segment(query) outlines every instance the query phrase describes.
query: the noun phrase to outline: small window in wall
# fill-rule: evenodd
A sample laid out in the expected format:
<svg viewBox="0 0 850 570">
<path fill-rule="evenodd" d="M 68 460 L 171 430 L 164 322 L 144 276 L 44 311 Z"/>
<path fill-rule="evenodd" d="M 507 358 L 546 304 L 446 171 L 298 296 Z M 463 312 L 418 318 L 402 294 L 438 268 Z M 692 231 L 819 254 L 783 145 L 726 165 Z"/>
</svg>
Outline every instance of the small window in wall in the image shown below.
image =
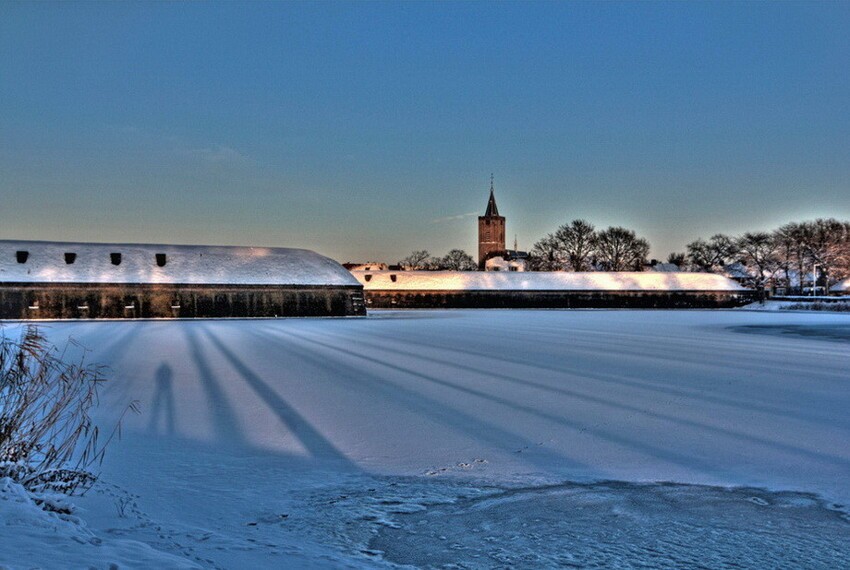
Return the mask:
<svg viewBox="0 0 850 570">
<path fill-rule="evenodd" d="M 391 273 L 390 278 L 392 282 L 396 282 L 397 280 L 397 276 L 396 274 L 392 274 Z"/>
<path fill-rule="evenodd" d="M 65 263 L 68 264 L 72 264 L 76 261 L 77 254 L 72 252 L 66 252 L 64 255 Z"/>
<path fill-rule="evenodd" d="M 122 257 L 121 253 L 110 253 L 110 257 L 112 265 L 120 265 Z"/>
<path fill-rule="evenodd" d="M 372 278 L 372 275 L 368 274 L 364 276 L 365 281 L 370 282 Z"/>
<path fill-rule="evenodd" d="M 30 253 L 27 251 L 17 251 L 16 254 L 16 258 L 17 262 L 22 264 L 26 262 Z"/>
<path fill-rule="evenodd" d="M 165 253 L 158 253 L 156 254 L 155 255 L 156 263 L 159 267 L 163 267 L 165 266 L 167 262 L 167 258 Z"/>
</svg>

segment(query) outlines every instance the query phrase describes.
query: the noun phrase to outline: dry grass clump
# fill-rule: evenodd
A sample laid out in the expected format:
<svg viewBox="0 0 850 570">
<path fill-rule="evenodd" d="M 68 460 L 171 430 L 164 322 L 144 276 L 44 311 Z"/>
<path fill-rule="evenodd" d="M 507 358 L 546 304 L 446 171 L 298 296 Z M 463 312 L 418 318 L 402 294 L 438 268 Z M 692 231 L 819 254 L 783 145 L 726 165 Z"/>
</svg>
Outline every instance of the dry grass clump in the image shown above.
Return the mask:
<svg viewBox="0 0 850 570">
<path fill-rule="evenodd" d="M 0 477 L 10 477 L 32 492 L 55 491 L 71 494 L 88 490 L 98 477 L 91 470 L 102 463 L 107 445 L 120 431 L 120 420 L 110 434 L 104 438 L 88 412 L 98 403 L 98 386 L 106 380 L 104 367 L 86 364 L 84 355 L 75 362 L 65 362 L 67 347 L 61 350 L 49 343 L 35 326 L 26 326 L 18 339 L 10 339 L 0 333 Z M 138 411 L 137 403 L 133 402 L 127 409 Z"/>
</svg>

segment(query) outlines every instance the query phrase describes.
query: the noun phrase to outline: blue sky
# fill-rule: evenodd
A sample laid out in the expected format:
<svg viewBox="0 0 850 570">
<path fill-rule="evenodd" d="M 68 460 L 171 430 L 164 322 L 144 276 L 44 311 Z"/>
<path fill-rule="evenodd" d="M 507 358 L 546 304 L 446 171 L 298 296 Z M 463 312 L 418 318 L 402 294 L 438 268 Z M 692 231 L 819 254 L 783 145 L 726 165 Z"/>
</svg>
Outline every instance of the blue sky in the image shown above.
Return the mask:
<svg viewBox="0 0 850 570">
<path fill-rule="evenodd" d="M 0 10 L 0 238 L 306 246 L 341 260 L 393 260 L 422 247 L 436 254 L 457 247 L 475 252 L 475 216 L 485 210 L 490 172 L 495 173 L 497 198 L 511 235 L 525 248 L 560 224 L 581 216 L 600 226 L 625 225 L 647 238 L 659 258 L 700 236 L 773 227 L 790 220 L 823 216 L 850 217 L 850 3 L 400 3 L 183 3 L 5 3 Z"/>
</svg>

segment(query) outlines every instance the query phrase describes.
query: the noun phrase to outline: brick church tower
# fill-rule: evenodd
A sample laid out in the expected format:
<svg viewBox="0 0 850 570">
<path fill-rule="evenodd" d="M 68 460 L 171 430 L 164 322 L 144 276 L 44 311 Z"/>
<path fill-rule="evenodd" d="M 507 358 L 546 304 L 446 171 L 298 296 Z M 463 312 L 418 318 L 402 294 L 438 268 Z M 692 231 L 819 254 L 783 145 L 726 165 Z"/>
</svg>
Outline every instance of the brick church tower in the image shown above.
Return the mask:
<svg viewBox="0 0 850 570">
<path fill-rule="evenodd" d="M 505 245 L 505 217 L 499 215 L 494 195 L 493 176 L 491 175 L 490 195 L 485 214 L 478 218 L 478 234 L 479 238 L 478 257 L 479 269 L 483 270 L 484 266 L 489 254 L 496 252 L 504 252 L 506 248 Z"/>
</svg>

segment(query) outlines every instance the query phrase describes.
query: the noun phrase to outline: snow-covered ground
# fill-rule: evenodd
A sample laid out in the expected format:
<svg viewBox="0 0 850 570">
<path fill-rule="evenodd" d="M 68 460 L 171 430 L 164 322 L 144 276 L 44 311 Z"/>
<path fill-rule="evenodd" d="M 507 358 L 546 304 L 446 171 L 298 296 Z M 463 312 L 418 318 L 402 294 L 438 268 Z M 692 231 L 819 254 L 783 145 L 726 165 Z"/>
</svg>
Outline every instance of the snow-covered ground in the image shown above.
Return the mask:
<svg viewBox="0 0 850 570">
<path fill-rule="evenodd" d="M 86 497 L 69 499 L 78 507 L 72 518 L 43 514 L 10 481 L 0 483 L 0 566 L 19 567 L 145 567 L 365 567 L 404 564 L 438 567 L 655 567 L 836 568 L 850 565 L 850 412 L 850 315 L 743 311 L 374 311 L 367 319 L 307 319 L 239 321 L 45 322 L 54 342 L 72 337 L 92 349 L 89 360 L 111 365 L 115 379 L 105 386 L 98 418 L 108 426 L 131 399 L 140 399 L 144 412 L 125 421 L 123 439 L 108 452 L 100 482 Z"/>
<path fill-rule="evenodd" d="M 790 300 L 767 300 L 764 302 L 754 302 L 739 308 L 739 310 L 752 311 L 813 311 L 846 312 L 850 303 L 850 298 L 841 297 L 823 298 L 818 298 L 814 299 L 801 297 Z"/>
</svg>

